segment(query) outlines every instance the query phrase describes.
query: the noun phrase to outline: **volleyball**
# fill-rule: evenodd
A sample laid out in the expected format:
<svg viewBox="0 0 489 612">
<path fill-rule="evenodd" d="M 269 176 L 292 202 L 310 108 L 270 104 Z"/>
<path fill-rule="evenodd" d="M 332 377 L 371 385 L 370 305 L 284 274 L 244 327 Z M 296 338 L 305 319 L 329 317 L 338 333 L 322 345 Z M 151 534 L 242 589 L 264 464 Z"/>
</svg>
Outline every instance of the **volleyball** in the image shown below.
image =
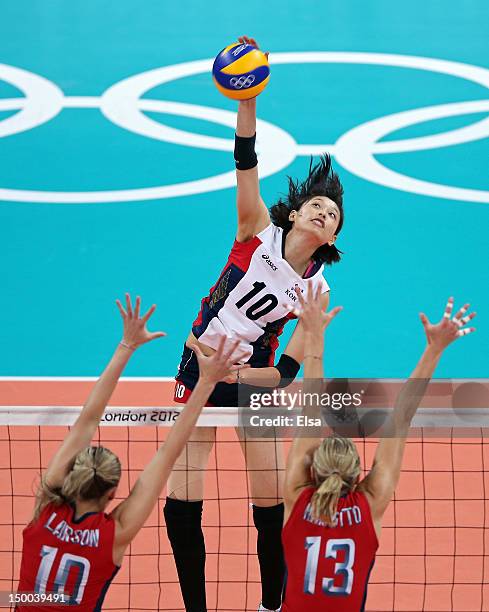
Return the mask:
<svg viewBox="0 0 489 612">
<path fill-rule="evenodd" d="M 263 52 L 251 44 L 236 42 L 224 48 L 217 56 L 214 62 L 212 71 L 214 83 L 219 91 L 228 98 L 239 100 L 245 100 L 250 99 L 260 94 L 269 82 L 270 70 L 267 57 Z"/>
</svg>

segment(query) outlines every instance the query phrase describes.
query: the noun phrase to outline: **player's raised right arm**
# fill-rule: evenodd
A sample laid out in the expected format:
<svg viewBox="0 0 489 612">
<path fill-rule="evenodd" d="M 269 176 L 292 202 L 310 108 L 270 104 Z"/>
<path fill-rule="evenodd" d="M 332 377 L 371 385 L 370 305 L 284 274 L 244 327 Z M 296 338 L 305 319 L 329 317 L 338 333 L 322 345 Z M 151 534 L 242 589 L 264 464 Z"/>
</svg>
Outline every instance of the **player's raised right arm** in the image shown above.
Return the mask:
<svg viewBox="0 0 489 612">
<path fill-rule="evenodd" d="M 260 194 L 257 161 L 255 150 L 256 126 L 256 98 L 239 102 L 234 155 L 236 164 L 237 184 L 237 210 L 238 216 L 237 241 L 245 242 L 267 227 L 270 222 L 269 212 Z M 242 37 L 238 41 L 252 44 L 257 46 L 255 40 Z"/>
<path fill-rule="evenodd" d="M 465 315 L 470 304 L 465 304 L 451 320 L 454 299 L 450 297 L 442 320 L 437 324 L 432 324 L 422 312 L 420 316 L 426 334 L 427 344 L 419 361 L 410 377 L 401 390 L 395 404 L 393 412 L 383 431 L 383 435 L 378 445 L 371 471 L 359 485 L 358 490 L 363 491 L 369 500 L 373 518 L 377 533 L 380 533 L 381 520 L 390 502 L 399 479 L 406 440 L 411 423 L 441 356 L 446 348 L 459 337 L 472 332 L 475 328 L 463 328 L 476 314 Z"/>
<path fill-rule="evenodd" d="M 125 549 L 142 527 L 152 511 L 177 459 L 183 450 L 202 410 L 215 386 L 230 370 L 236 360 L 241 356 L 236 351 L 240 341 L 236 341 L 227 351 L 224 351 L 225 338 L 223 337 L 218 348 L 214 354 L 208 357 L 203 354 L 197 345 L 194 349 L 198 358 L 200 374 L 198 382 L 187 403 L 168 435 L 167 439 L 141 474 L 135 484 L 128 498 L 124 501 L 111 514 L 116 521 L 115 553 L 113 558 L 120 562 Z"/>
</svg>

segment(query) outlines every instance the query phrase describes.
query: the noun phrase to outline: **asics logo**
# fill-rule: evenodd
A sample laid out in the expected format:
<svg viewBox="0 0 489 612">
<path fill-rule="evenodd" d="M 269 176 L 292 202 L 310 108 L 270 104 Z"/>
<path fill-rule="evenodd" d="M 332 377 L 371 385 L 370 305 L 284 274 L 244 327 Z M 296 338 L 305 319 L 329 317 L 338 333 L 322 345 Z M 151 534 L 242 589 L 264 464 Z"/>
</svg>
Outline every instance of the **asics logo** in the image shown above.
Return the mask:
<svg viewBox="0 0 489 612">
<path fill-rule="evenodd" d="M 277 269 L 277 266 L 270 260 L 269 255 L 265 254 L 263 254 L 262 257 L 266 262 L 272 269 L 274 271 L 278 270 Z"/>
</svg>

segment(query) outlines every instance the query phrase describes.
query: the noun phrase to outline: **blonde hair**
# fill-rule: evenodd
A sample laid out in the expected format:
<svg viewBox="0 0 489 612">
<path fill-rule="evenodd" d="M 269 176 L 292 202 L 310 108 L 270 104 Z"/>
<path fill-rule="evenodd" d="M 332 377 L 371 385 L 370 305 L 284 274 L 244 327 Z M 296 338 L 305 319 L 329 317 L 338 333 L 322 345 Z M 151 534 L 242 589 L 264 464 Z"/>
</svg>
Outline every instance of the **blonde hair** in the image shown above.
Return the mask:
<svg viewBox="0 0 489 612">
<path fill-rule="evenodd" d="M 323 439 L 321 444 L 316 450 L 313 457 L 312 468 L 314 483 L 317 488 L 311 499 L 311 513 L 313 518 L 321 520 L 330 526 L 334 526 L 338 502 L 342 492 L 348 492 L 353 488 L 361 471 L 360 460 L 356 447 L 351 439 L 334 436 Z"/>
<path fill-rule="evenodd" d="M 119 483 L 121 475 L 121 465 L 117 456 L 110 450 L 102 446 L 91 446 L 80 451 L 74 460 L 73 466 L 65 478 L 61 487 L 52 487 L 42 479 L 38 492 L 34 514 L 34 519 L 38 518 L 43 509 L 50 503 L 57 505 L 65 503 L 74 503 L 78 500 L 95 500 L 100 498 L 109 490 Z"/>
</svg>

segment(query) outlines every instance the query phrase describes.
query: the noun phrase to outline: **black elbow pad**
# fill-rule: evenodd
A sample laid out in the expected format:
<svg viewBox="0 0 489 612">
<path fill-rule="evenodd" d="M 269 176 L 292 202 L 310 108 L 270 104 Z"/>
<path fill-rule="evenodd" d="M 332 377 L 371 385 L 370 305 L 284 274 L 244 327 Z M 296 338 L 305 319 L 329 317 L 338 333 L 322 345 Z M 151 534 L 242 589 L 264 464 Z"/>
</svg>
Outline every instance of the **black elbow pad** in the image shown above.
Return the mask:
<svg viewBox="0 0 489 612">
<path fill-rule="evenodd" d="M 235 135 L 235 143 L 234 154 L 236 169 L 241 170 L 248 170 L 254 168 L 258 162 L 255 147 L 256 135 L 251 137 L 242 137 Z"/>
<path fill-rule="evenodd" d="M 300 368 L 300 364 L 294 359 L 287 354 L 283 354 L 280 358 L 275 368 L 279 371 L 281 378 L 280 382 L 278 387 L 284 387 L 291 383 L 295 378 Z"/>
</svg>

